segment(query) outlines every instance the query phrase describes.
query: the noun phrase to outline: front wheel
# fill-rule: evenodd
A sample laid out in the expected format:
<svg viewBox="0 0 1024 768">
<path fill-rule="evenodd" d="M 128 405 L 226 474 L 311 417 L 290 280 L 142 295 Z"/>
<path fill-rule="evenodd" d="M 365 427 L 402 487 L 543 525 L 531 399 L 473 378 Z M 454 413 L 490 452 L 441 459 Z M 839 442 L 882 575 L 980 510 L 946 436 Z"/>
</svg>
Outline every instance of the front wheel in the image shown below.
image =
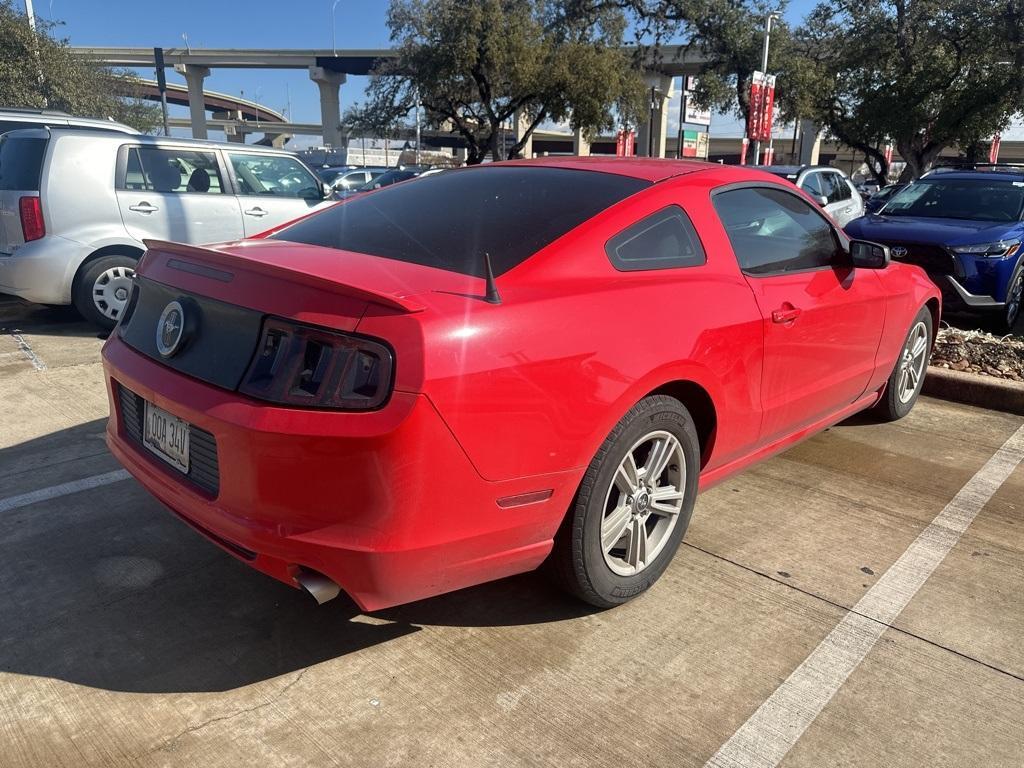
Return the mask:
<svg viewBox="0 0 1024 768">
<path fill-rule="evenodd" d="M 1024 301 L 1024 259 L 1023 257 L 1008 285 L 1005 315 L 1002 319 L 1002 330 L 1008 333 L 1012 333 L 1017 322 L 1021 316 L 1022 301 Z"/>
<path fill-rule="evenodd" d="M 647 590 L 663 573 L 675 553 L 688 526 L 696 496 L 699 467 L 699 443 L 692 418 L 682 403 L 668 396 L 650 396 L 633 407 L 608 436 L 587 469 L 573 505 L 557 536 L 551 558 L 552 570 L 565 589 L 590 604 L 604 608 L 620 605 Z"/>
<path fill-rule="evenodd" d="M 926 306 L 918 314 L 913 321 L 895 367 L 887 382 L 882 398 L 876 406 L 876 412 L 883 421 L 894 421 L 902 418 L 910 412 L 920 394 L 926 372 L 931 346 L 933 322 L 930 312 Z"/>
<path fill-rule="evenodd" d="M 123 311 L 131 292 L 132 282 L 137 259 L 127 255 L 113 254 L 100 257 L 86 263 L 80 271 L 73 286 L 72 297 L 74 306 L 85 319 L 102 328 L 109 330 L 114 327 Z"/>
</svg>

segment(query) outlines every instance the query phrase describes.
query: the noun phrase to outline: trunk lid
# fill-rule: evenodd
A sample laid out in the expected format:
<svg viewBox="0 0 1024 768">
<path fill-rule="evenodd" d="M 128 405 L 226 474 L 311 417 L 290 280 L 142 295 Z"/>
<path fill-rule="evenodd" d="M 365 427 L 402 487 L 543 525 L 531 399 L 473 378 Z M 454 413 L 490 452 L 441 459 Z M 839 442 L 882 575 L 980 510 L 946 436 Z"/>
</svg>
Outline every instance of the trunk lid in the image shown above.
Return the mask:
<svg viewBox="0 0 1024 768">
<path fill-rule="evenodd" d="M 264 318 L 268 315 L 351 333 L 368 311 L 380 314 L 415 315 L 426 308 L 416 297 L 436 290 L 474 296 L 480 293 L 480 279 L 442 270 L 343 251 L 279 241 L 246 240 L 207 248 L 147 240 L 148 250 L 137 271 L 138 286 L 117 330 L 124 342 L 146 356 L 180 372 L 229 390 L 238 388 L 259 342 Z M 160 354 L 157 337 L 164 313 L 175 302 L 181 304 L 186 341 L 173 354 Z"/>
<path fill-rule="evenodd" d="M 9 255 L 25 243 L 20 210 L 21 197 L 39 197 L 42 166 L 50 133 L 45 129 L 27 129 L 7 133 L 0 136 L 0 254 Z"/>
</svg>

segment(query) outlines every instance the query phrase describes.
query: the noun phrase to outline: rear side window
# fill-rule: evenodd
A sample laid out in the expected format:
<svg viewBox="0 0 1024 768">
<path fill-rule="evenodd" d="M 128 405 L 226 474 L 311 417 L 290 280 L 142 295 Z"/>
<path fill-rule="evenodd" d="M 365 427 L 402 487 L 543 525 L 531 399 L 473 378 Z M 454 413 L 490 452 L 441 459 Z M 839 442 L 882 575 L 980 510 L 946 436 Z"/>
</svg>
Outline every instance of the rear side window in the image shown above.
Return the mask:
<svg viewBox="0 0 1024 768">
<path fill-rule="evenodd" d="M 691 221 L 682 208 L 673 205 L 646 217 L 612 238 L 606 245 L 606 252 L 613 265 L 620 271 L 634 271 L 663 269 L 701 265 L 706 262 L 705 253 Z"/>
<path fill-rule="evenodd" d="M 136 147 L 129 148 L 125 166 L 125 175 L 118 185 L 120 189 L 135 191 L 151 191 L 161 193 L 181 193 L 222 194 L 224 190 L 215 152 L 168 148 Z"/>
<path fill-rule="evenodd" d="M 508 271 L 559 237 L 610 206 L 650 185 L 648 181 L 606 173 L 549 167 L 497 166 L 463 169 L 419 178 L 356 196 L 303 220 L 272 236 L 277 239 L 358 252 L 483 277 L 484 254 L 488 254 L 496 276 Z"/>
<path fill-rule="evenodd" d="M 270 155 L 231 153 L 229 157 L 239 190 L 239 194 L 249 196 L 268 196 L 294 198 L 319 199 L 321 194 L 319 185 L 311 172 L 306 169 L 297 159 Z"/>
<path fill-rule="evenodd" d="M 712 198 L 715 209 L 729 237 L 733 250 L 741 268 L 746 274 L 759 275 L 832 267 L 839 245 L 832 227 L 814 207 L 795 194 L 779 189 L 754 187 L 729 190 L 717 193 Z"/>
<path fill-rule="evenodd" d="M 829 203 L 835 203 L 850 199 L 852 195 L 850 188 L 844 177 L 836 173 L 828 173 L 824 176 L 828 179 L 829 185 L 829 189 L 827 193 Z"/>
<path fill-rule="evenodd" d="M 814 198 L 827 197 L 826 193 L 822 187 L 821 180 L 822 174 L 815 172 L 807 175 L 800 185 L 802 189 Z"/>
<path fill-rule="evenodd" d="M 47 139 L 0 136 L 0 190 L 9 191 L 38 191 Z"/>
</svg>

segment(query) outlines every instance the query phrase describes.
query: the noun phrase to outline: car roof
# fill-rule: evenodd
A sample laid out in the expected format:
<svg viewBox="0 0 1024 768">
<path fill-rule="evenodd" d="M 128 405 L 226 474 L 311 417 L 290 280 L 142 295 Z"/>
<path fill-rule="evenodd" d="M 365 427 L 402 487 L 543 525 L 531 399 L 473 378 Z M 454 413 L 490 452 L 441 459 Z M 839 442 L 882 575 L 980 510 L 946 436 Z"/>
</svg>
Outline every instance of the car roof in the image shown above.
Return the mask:
<svg viewBox="0 0 1024 768">
<path fill-rule="evenodd" d="M 157 146 L 189 146 L 238 150 L 279 155 L 284 154 L 298 157 L 294 152 L 260 145 L 225 142 L 170 136 L 156 136 L 141 134 L 123 134 L 107 130 L 98 130 L 57 126 L 47 126 L 40 128 L 15 129 L 4 135 L 43 130 L 48 130 L 51 136 L 66 135 L 80 137 L 88 137 L 100 140 L 122 142 L 129 141 L 137 144 Z"/>
<path fill-rule="evenodd" d="M 1016 182 L 1024 181 L 1024 169 L 1014 169 L 1000 168 L 991 170 L 953 169 L 944 170 L 934 169 L 920 179 L 931 181 L 936 179 L 990 181 L 994 180 Z"/>
<path fill-rule="evenodd" d="M 639 157 L 597 156 L 556 156 L 522 160 L 503 161 L 486 165 L 497 166 L 528 165 L 533 166 L 585 170 L 627 176 L 653 182 L 657 182 L 685 174 L 706 170 L 728 167 L 721 164 L 687 159 L 683 160 Z"/>
<path fill-rule="evenodd" d="M 85 127 L 92 126 L 108 131 L 114 131 L 133 134 L 140 134 L 137 130 L 131 127 L 115 121 L 101 118 L 79 117 L 59 110 L 2 107 L 0 111 L 0 120 L 29 123 L 46 124 L 50 121 L 60 121 L 54 127 L 73 125 Z"/>
<path fill-rule="evenodd" d="M 813 170 L 825 170 L 842 172 L 840 169 L 831 166 L 819 165 L 770 165 L 766 166 L 755 166 L 760 170 L 775 174 L 797 175 L 803 172 Z"/>
</svg>

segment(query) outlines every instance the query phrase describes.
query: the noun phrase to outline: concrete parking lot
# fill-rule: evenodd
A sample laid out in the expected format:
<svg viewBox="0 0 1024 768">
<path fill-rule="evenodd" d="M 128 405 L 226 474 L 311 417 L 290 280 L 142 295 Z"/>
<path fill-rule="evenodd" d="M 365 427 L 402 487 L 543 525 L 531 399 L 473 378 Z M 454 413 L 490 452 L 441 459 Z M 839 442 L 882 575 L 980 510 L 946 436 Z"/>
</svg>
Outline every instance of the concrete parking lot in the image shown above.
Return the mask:
<svg viewBox="0 0 1024 768">
<path fill-rule="evenodd" d="M 0 766 L 398 766 L 570 765 L 1007 766 L 1024 765 L 1024 467 L 1019 465 L 1023 418 L 924 398 L 903 422 L 883 426 L 861 417 L 838 426 L 700 496 L 687 538 L 664 578 L 644 598 L 603 613 L 562 597 L 534 573 L 367 616 L 341 599 L 324 606 L 247 568 L 189 530 L 129 479 L 122 479 L 101 438 L 108 408 L 97 354 L 103 341 L 70 313 L 0 302 Z"/>
</svg>

